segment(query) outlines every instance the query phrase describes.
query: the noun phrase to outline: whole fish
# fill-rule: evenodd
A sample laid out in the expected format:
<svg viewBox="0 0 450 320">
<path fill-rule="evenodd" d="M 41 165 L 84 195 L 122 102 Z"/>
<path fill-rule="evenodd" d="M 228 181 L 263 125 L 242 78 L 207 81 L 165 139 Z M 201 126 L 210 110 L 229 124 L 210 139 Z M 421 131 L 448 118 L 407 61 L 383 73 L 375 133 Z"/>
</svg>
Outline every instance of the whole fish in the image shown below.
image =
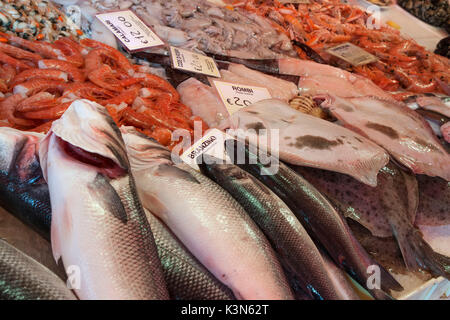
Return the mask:
<svg viewBox="0 0 450 320">
<path fill-rule="evenodd" d="M 43 178 L 38 156 L 39 148 L 39 141 L 42 139 L 43 135 L 35 133 L 21 131 L 6 127 L 0 127 L 0 205 L 43 236 L 49 239 L 49 229 L 51 218 L 51 211 L 50 200 L 47 185 Z"/>
<path fill-rule="evenodd" d="M 133 128 L 121 127 L 122 133 L 125 140 L 132 167 L 143 205 L 162 220 L 204 266 L 222 282 L 231 288 L 237 299 L 292 299 L 292 294 L 284 274 L 272 248 L 265 237 L 243 209 L 225 190 L 205 176 L 183 164 L 175 165 L 171 160 L 171 152 L 149 138 L 139 134 Z"/>
<path fill-rule="evenodd" d="M 44 176 L 48 184 L 52 206 L 51 241 L 55 260 L 61 259 L 66 268 L 72 266 L 80 272 L 79 286 L 74 290 L 80 299 L 168 299 L 168 295 L 160 262 L 151 230 L 139 200 L 127 157 L 124 143 L 118 129 L 104 107 L 87 100 L 75 100 L 60 119 L 54 122 L 47 136 L 40 144 L 40 160 Z"/>
<path fill-rule="evenodd" d="M 381 170 L 378 177 L 379 183 L 376 188 L 369 187 L 355 180 L 336 173 L 315 169 L 299 167 L 295 169 L 329 199 L 345 215 L 359 222 L 369 229 L 374 236 L 385 237 L 395 236 L 403 256 L 404 261 L 409 270 L 416 271 L 423 269 L 429 270 L 433 275 L 450 277 L 450 259 L 435 252 L 424 240 L 420 232 L 414 225 L 416 217 L 416 212 L 419 202 L 419 191 L 415 177 L 402 171 L 394 163 L 390 163 Z"/>
<path fill-rule="evenodd" d="M 243 143 L 228 139 L 225 144 L 227 152 L 232 160 L 245 156 L 245 161 L 237 161 L 237 165 L 254 176 L 268 187 L 284 201 L 301 222 L 312 238 L 320 243 L 332 257 L 336 264 L 343 268 L 365 288 L 369 277 L 368 268 L 372 265 L 380 266 L 381 290 L 376 288 L 369 290 L 375 298 L 384 299 L 391 298 L 385 292 L 392 290 L 402 290 L 402 288 L 394 278 L 383 268 L 374 261 L 361 246 L 354 237 L 345 220 L 324 196 L 301 176 L 280 162 L 276 173 L 270 168 L 260 163 L 257 156 L 250 153 Z"/>
<path fill-rule="evenodd" d="M 407 97 L 404 101 L 410 109 L 417 110 L 415 109 L 420 108 L 438 113 L 447 117 L 450 118 L 450 97 L 431 93 L 426 93 L 421 95 L 415 95 Z"/>
<path fill-rule="evenodd" d="M 147 218 L 150 224 L 164 271 L 164 275 L 171 298 L 178 300 L 230 300 L 235 298 L 230 289 L 225 286 L 214 277 L 187 249 L 165 225 L 149 211 L 145 210 Z"/>
<path fill-rule="evenodd" d="M 450 157 L 437 138 L 426 121 L 418 114 L 408 108 L 404 104 L 374 97 L 357 97 L 344 99 L 335 97 L 329 97 L 320 105 L 327 109 L 347 127 L 354 131 L 363 135 L 384 148 L 399 162 L 417 174 L 425 174 L 431 176 L 438 176 L 450 181 Z"/>
<path fill-rule="evenodd" d="M 286 204 L 268 188 L 253 176 L 235 165 L 221 163 L 216 159 L 205 154 L 199 166 L 202 172 L 231 194 L 242 206 L 264 233 L 281 259 L 282 265 L 299 279 L 303 288 L 312 298 L 330 300 L 344 299 L 334 287 L 333 281 L 327 271 L 325 263 L 319 251 L 301 224 Z"/>
<path fill-rule="evenodd" d="M 258 143 L 258 146 L 278 152 L 281 160 L 293 164 L 320 168 L 347 174 L 366 184 L 375 186 L 377 182 L 377 173 L 389 160 L 388 154 L 380 147 L 362 136 L 328 121 L 294 110 L 282 101 L 273 99 L 260 101 L 247 107 L 241 109 L 233 114 L 229 121 L 229 127 L 236 130 L 238 136 L 242 130 L 251 143 Z M 279 137 L 272 134 L 271 129 L 278 130 Z M 261 129 L 266 129 L 267 133 L 262 134 Z"/>
<path fill-rule="evenodd" d="M 0 300 L 74 300 L 77 298 L 62 280 L 45 267 L 36 261 L 7 243 L 6 241 L 0 239 Z"/>
<path fill-rule="evenodd" d="M 150 214 L 146 212 L 155 240 L 160 260 L 161 258 L 164 275 L 171 298 L 192 300 L 203 299 L 228 299 L 233 298 L 231 291 L 211 275 L 185 248 L 166 227 Z M 63 269 L 57 268 L 51 253 L 50 243 L 28 229 L 14 217 L 0 209 L 0 238 L 5 238 L 12 244 L 45 265 L 51 270 L 62 277 L 66 277 Z M 10 206 L 10 212 L 23 222 L 27 222 L 32 229 L 37 229 L 45 239 L 50 240 L 51 209 L 47 183 L 43 180 L 41 170 L 35 170 L 40 180 L 39 185 L 31 184 L 26 199 L 31 203 L 39 203 L 39 206 L 33 206 L 27 211 L 22 210 L 23 205 Z M 12 143 L 3 143 L 0 154 L 5 155 L 22 146 L 21 139 L 11 140 L 16 137 L 25 136 L 29 133 L 9 128 L 0 128 L 0 138 Z M 32 162 L 22 160 L 16 156 L 15 165 L 10 166 L 16 168 Z M 16 193 L 1 193 L 6 201 L 16 196 Z M 37 162 L 37 154 L 30 152 L 22 153 Z M 33 143 L 38 147 L 38 141 L 33 138 Z M 45 136 L 35 135 L 40 138 Z M 35 134 L 31 134 L 32 139 Z"/>
</svg>

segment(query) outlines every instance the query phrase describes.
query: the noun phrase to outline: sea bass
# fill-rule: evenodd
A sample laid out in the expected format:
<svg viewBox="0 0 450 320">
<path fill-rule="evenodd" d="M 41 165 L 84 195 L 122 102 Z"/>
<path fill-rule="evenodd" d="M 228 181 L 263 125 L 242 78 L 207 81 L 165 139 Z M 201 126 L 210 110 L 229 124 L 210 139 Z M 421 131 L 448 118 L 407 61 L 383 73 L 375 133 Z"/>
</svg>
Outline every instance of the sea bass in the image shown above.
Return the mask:
<svg viewBox="0 0 450 320">
<path fill-rule="evenodd" d="M 147 210 L 145 209 L 146 215 L 154 235 L 159 256 L 163 265 L 164 275 L 171 298 L 177 300 L 228 300 L 235 299 L 233 294 L 230 289 L 225 286 L 214 277 L 187 249 L 165 225 L 160 220 Z"/>
<path fill-rule="evenodd" d="M 368 185 L 375 186 L 377 182 L 377 172 L 388 162 L 389 156 L 383 149 L 367 139 L 349 130 L 332 123 L 300 112 L 291 108 L 285 103 L 279 100 L 263 100 L 242 109 L 232 115 L 229 124 L 232 129 L 241 129 L 250 136 L 249 141 L 258 142 L 259 147 L 270 149 L 272 145 L 279 150 L 280 159 L 291 164 L 315 167 L 347 174 Z M 271 141 L 272 137 L 270 130 L 263 136 L 260 129 L 279 129 L 279 143 Z"/>
<path fill-rule="evenodd" d="M 402 253 L 404 262 L 409 269 L 415 271 L 426 269 L 436 276 L 450 277 L 450 259 L 435 252 L 424 240 L 419 230 L 413 226 L 419 201 L 419 195 L 417 181 L 413 175 L 404 172 L 391 162 L 381 170 L 378 177 L 379 183 L 377 187 L 373 188 L 362 184 L 355 180 L 339 174 L 310 168 L 294 168 L 321 192 L 329 198 L 336 207 L 345 215 L 359 222 L 369 229 L 374 236 L 383 237 L 395 236 Z"/>
<path fill-rule="evenodd" d="M 450 156 L 440 143 L 425 120 L 419 115 L 405 106 L 404 104 L 373 97 L 359 97 L 342 99 L 329 97 L 320 105 L 327 109 L 347 127 L 356 132 L 363 135 L 384 148 L 399 162 L 417 174 L 425 174 L 431 176 L 438 176 L 450 181 Z"/>
<path fill-rule="evenodd" d="M 80 272 L 80 286 L 75 291 L 79 299 L 168 299 L 168 293 L 164 281 L 163 273 L 151 230 L 139 200 L 127 157 L 124 143 L 118 129 L 104 107 L 87 100 L 75 100 L 60 119 L 55 121 L 47 136 L 40 144 L 40 160 L 43 173 L 48 184 L 52 206 L 51 239 L 55 261 L 61 258 L 66 268 L 74 265 Z"/>
<path fill-rule="evenodd" d="M 0 239 L 0 300 L 76 300 L 76 297 L 63 281 L 45 267 L 36 261 L 7 243 L 6 241 Z"/>
<path fill-rule="evenodd" d="M 208 178 L 184 164 L 175 165 L 171 160 L 170 151 L 149 138 L 139 134 L 131 127 L 121 127 L 122 133 L 125 140 L 133 171 L 144 206 L 160 218 L 209 271 L 230 288 L 238 299 L 292 299 L 292 293 L 273 250 L 265 237 L 239 204 L 223 189 Z"/>
<path fill-rule="evenodd" d="M 285 203 L 268 188 L 253 176 L 240 168 L 232 164 L 222 164 L 209 156 L 205 154 L 199 166 L 204 174 L 230 193 L 241 205 L 262 230 L 280 257 L 284 268 L 287 269 L 299 279 L 302 285 L 302 289 L 308 293 L 312 298 L 330 300 L 344 299 L 344 296 L 339 294 L 335 288 L 333 281 L 327 270 L 326 265 L 319 251 L 299 221 Z"/>
<path fill-rule="evenodd" d="M 0 127 L 0 205 L 43 236 L 48 238 L 51 215 L 51 211 L 50 200 L 47 186 L 40 167 L 38 154 L 39 150 L 39 142 L 44 136 L 36 133 L 20 131 L 16 129 L 5 127 Z"/>
<path fill-rule="evenodd" d="M 391 298 L 384 293 L 390 290 L 402 290 L 402 288 L 392 276 L 369 256 L 354 237 L 345 220 L 324 196 L 301 176 L 280 162 L 278 170 L 275 174 L 265 166 L 260 163 L 257 156 L 250 153 L 243 143 L 232 140 L 226 140 L 226 151 L 233 160 L 235 155 L 245 155 L 245 161 L 239 161 L 237 165 L 251 174 L 267 186 L 284 201 L 301 222 L 312 238 L 320 243 L 332 257 L 336 264 L 343 268 L 365 288 L 369 275 L 368 266 L 379 265 L 381 274 L 381 290 L 377 289 L 369 290 L 374 297 L 382 299 Z"/>
</svg>

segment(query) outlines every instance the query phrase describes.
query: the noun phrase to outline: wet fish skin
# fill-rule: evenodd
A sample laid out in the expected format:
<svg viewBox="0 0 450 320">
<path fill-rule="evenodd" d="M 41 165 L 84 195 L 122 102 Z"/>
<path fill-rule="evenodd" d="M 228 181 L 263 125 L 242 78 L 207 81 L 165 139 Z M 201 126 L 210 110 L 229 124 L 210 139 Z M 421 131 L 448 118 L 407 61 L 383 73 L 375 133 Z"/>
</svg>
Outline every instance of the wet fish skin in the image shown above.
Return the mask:
<svg viewBox="0 0 450 320">
<path fill-rule="evenodd" d="M 51 242 L 55 261 L 61 258 L 65 267 L 76 266 L 80 271 L 80 287 L 74 290 L 80 299 L 169 299 L 160 262 L 151 230 L 140 202 L 129 166 L 124 143 L 118 129 L 104 107 L 87 100 L 75 100 L 59 120 L 55 121 L 48 135 L 40 144 L 40 156 L 42 169 L 48 184 L 52 206 Z M 92 162 L 91 158 L 102 159 L 101 163 Z"/>
<path fill-rule="evenodd" d="M 355 220 L 371 231 L 374 236 L 381 237 L 395 237 L 403 255 L 403 259 L 407 267 L 412 271 L 418 271 L 422 269 L 430 270 L 434 275 L 450 276 L 445 270 L 450 260 L 433 251 L 431 247 L 425 242 L 419 230 L 413 226 L 416 219 L 416 212 L 419 205 L 419 191 L 417 181 L 414 175 L 401 171 L 392 161 L 382 169 L 378 175 L 379 185 L 374 188 L 367 186 L 349 177 L 336 173 L 315 169 L 297 167 L 293 169 L 302 175 L 327 197 L 340 211 L 344 215 Z"/>
<path fill-rule="evenodd" d="M 343 268 L 365 288 L 368 276 L 367 269 L 370 265 L 379 265 L 381 273 L 381 290 L 375 289 L 369 291 L 377 299 L 390 299 L 391 297 L 385 293 L 391 290 L 402 290 L 401 286 L 385 269 L 372 260 L 354 237 L 344 218 L 340 216 L 326 198 L 322 195 L 309 183 L 298 174 L 280 162 L 278 171 L 275 175 L 260 163 L 253 164 L 258 157 L 249 153 L 245 145 L 234 140 L 227 140 L 225 144 L 227 152 L 233 160 L 234 155 L 246 154 L 246 160 L 244 164 L 236 164 L 241 168 L 250 173 L 267 186 L 284 201 L 301 222 L 312 238 L 316 241 L 320 242 L 338 265 Z"/>
<path fill-rule="evenodd" d="M 48 189 L 42 175 L 38 155 L 39 142 L 43 135 L 20 131 L 15 129 L 4 127 L 0 127 L 0 205 L 36 231 L 44 237 L 48 238 L 50 228 L 51 216 L 51 209 Z"/>
<path fill-rule="evenodd" d="M 45 267 L 36 261 L 10 245 L 5 241 L 0 238 L 0 300 L 76 300 L 76 297 L 63 281 Z"/>
<path fill-rule="evenodd" d="M 417 175 L 417 178 L 419 186 L 419 205 L 416 216 L 415 224 L 419 226 L 423 225 L 430 226 L 439 226 L 450 225 L 450 183 L 438 177 L 430 177 L 423 175 Z"/>
<path fill-rule="evenodd" d="M 121 127 L 143 205 L 162 220 L 207 269 L 232 290 L 237 299 L 292 299 L 292 293 L 273 250 L 265 237 L 239 204 L 224 190 L 208 178 L 184 164 L 173 164 L 170 151 L 151 139 L 138 133 L 131 127 Z"/>
<path fill-rule="evenodd" d="M 202 172 L 230 193 L 243 207 L 253 220 L 257 223 L 281 258 L 282 265 L 298 278 L 303 290 L 309 294 L 311 298 L 329 300 L 344 299 L 343 295 L 338 295 L 331 278 L 327 271 L 325 263 L 315 245 L 301 224 L 289 208 L 269 189 L 250 174 L 233 164 L 222 164 L 206 154 L 201 159 L 199 165 Z"/>
<path fill-rule="evenodd" d="M 147 210 L 145 210 L 147 218 L 149 222 L 154 235 L 156 244 L 163 268 L 165 278 L 171 299 L 180 300 L 234 300 L 235 298 L 231 290 L 216 279 L 188 250 L 164 224 L 160 220 Z"/>
</svg>

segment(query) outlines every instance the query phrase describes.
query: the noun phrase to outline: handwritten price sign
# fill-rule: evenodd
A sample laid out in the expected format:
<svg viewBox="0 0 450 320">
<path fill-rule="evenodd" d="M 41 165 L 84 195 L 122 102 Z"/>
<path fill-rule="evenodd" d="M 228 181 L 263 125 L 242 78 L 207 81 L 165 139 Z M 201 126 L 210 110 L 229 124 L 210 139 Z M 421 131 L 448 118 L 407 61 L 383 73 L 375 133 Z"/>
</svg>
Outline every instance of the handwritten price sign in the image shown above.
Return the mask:
<svg viewBox="0 0 450 320">
<path fill-rule="evenodd" d="M 151 47 L 164 45 L 164 42 L 130 10 L 111 12 L 95 15 L 120 41 L 127 49 L 127 50 L 131 52 Z"/>
</svg>

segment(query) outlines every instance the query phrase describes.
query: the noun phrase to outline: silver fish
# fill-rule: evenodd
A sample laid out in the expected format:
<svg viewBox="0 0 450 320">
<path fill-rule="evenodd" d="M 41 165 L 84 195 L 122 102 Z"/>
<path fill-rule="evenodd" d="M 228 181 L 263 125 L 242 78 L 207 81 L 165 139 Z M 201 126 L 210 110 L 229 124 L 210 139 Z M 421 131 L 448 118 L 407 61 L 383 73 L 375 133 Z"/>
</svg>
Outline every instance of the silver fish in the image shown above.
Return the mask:
<svg viewBox="0 0 450 320">
<path fill-rule="evenodd" d="M 39 141 L 43 138 L 43 135 L 30 132 L 25 132 L 6 127 L 0 127 L 0 205 L 43 236 L 48 238 L 50 226 L 51 214 L 50 200 L 47 186 L 43 178 L 38 156 Z"/>
<path fill-rule="evenodd" d="M 237 165 L 254 176 L 268 187 L 288 205 L 314 240 L 320 243 L 332 257 L 336 264 L 344 269 L 362 285 L 366 287 L 369 276 L 368 267 L 372 265 L 380 266 L 381 290 L 375 288 L 370 291 L 375 298 L 384 299 L 392 298 L 385 293 L 391 290 L 402 290 L 400 284 L 384 269 L 373 260 L 355 239 L 344 218 L 336 211 L 332 205 L 317 189 L 289 167 L 280 162 L 276 173 L 259 162 L 258 157 L 250 152 L 243 143 L 231 139 L 226 141 L 226 150 L 231 159 L 245 155 L 245 161 L 238 161 Z"/>
<path fill-rule="evenodd" d="M 78 285 L 75 289 L 77 296 L 82 299 L 168 299 L 169 295 L 165 283 L 161 265 L 151 230 L 139 200 L 121 135 L 105 108 L 88 100 L 74 101 L 60 119 L 54 122 L 49 133 L 40 145 L 40 159 L 43 173 L 48 184 L 52 206 L 51 241 L 55 260 L 62 259 L 64 266 L 77 272 Z"/>
<path fill-rule="evenodd" d="M 293 299 L 292 294 L 287 281 L 273 250 L 265 237 L 239 204 L 223 189 L 205 176 L 183 164 L 175 165 L 171 160 L 170 151 L 149 138 L 138 134 L 133 128 L 121 127 L 122 134 L 126 143 L 131 165 L 144 206 L 160 218 L 209 271 L 230 288 L 238 299 Z"/>
<path fill-rule="evenodd" d="M 163 267 L 165 278 L 170 295 L 172 299 L 181 300 L 228 300 L 235 299 L 233 294 L 230 289 L 217 280 L 188 250 L 166 226 L 154 215 L 145 209 L 146 214 L 156 241 L 159 256 Z"/>
<path fill-rule="evenodd" d="M 233 164 L 222 164 L 206 154 L 199 165 L 202 171 L 206 175 L 230 193 L 243 207 L 253 220 L 257 223 L 281 258 L 282 265 L 298 278 L 303 290 L 307 292 L 312 298 L 330 300 L 335 300 L 347 298 L 338 293 L 336 288 L 319 251 L 297 218 L 284 202 L 269 189 L 250 174 Z"/>
<path fill-rule="evenodd" d="M 36 261 L 12 246 L 0 238 L 0 300 L 76 300 L 75 296 L 62 280 L 45 267 Z"/>
</svg>

